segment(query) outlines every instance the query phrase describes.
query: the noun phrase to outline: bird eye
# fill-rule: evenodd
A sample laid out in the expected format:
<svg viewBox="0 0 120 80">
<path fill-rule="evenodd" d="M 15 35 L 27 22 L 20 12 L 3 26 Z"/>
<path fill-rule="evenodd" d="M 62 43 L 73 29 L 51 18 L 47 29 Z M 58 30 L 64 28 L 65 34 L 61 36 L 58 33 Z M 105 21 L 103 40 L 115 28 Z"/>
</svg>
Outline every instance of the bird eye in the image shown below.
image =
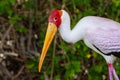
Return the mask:
<svg viewBox="0 0 120 80">
<path fill-rule="evenodd" d="M 58 18 L 56 17 L 55 16 L 54 21 L 57 21 Z"/>
</svg>

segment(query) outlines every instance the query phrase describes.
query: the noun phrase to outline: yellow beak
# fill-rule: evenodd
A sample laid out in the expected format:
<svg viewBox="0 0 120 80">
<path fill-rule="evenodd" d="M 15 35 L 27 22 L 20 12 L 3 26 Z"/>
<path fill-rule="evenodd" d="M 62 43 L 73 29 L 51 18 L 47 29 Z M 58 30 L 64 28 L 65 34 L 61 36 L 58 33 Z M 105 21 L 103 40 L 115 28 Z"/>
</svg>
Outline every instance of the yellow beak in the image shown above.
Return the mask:
<svg viewBox="0 0 120 80">
<path fill-rule="evenodd" d="M 40 73 L 43 62 L 44 59 L 49 47 L 53 39 L 53 36 L 54 38 L 56 31 L 57 33 L 57 28 L 55 24 L 51 23 L 49 23 L 48 26 L 46 35 L 43 47 L 42 52 L 40 57 L 38 70 Z"/>
</svg>

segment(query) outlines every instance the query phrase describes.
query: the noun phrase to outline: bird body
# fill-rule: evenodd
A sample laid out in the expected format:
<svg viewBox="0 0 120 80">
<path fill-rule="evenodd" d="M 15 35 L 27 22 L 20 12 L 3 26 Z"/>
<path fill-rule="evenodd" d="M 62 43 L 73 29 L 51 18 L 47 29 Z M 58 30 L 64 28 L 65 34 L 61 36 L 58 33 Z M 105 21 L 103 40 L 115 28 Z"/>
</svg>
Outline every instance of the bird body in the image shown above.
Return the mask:
<svg viewBox="0 0 120 80">
<path fill-rule="evenodd" d="M 56 25 L 63 39 L 64 40 L 69 43 L 75 43 L 80 40 L 83 40 L 87 46 L 103 56 L 105 59 L 108 65 L 109 74 L 110 78 L 110 80 L 112 80 L 112 77 L 113 75 L 116 80 L 120 80 L 119 79 L 117 75 L 113 66 L 112 65 L 116 57 L 120 57 L 120 23 L 114 21 L 110 19 L 94 16 L 88 16 L 83 18 L 79 21 L 78 22 L 72 30 L 71 31 L 70 24 L 70 17 L 68 13 L 64 10 L 53 10 L 55 11 L 51 12 L 49 19 L 49 23 L 50 21 L 51 25 L 54 24 Z M 41 60 L 41 58 L 44 59 L 42 56 L 40 59 L 41 64 L 40 62 L 39 66 L 40 66 L 39 70 L 40 70 L 43 60 Z M 46 53 L 47 49 L 43 50 L 43 54 Z M 47 48 L 49 47 L 48 45 Z M 45 41 L 47 41 L 46 39 Z"/>
<path fill-rule="evenodd" d="M 62 37 L 66 42 L 70 43 L 74 43 L 80 40 L 84 40 L 85 44 L 89 47 L 102 55 L 102 56 L 111 54 L 113 52 L 120 52 L 120 34 L 119 36 L 120 32 L 120 25 L 119 23 L 109 19 L 95 16 L 88 16 L 81 19 L 71 31 L 70 26 L 70 18 L 68 14 L 69 13 L 64 12 L 62 19 L 63 21 L 60 26 L 59 31 Z M 102 51 L 97 50 L 96 47 L 97 47 Z M 66 15 L 68 16 L 63 16 Z"/>
</svg>

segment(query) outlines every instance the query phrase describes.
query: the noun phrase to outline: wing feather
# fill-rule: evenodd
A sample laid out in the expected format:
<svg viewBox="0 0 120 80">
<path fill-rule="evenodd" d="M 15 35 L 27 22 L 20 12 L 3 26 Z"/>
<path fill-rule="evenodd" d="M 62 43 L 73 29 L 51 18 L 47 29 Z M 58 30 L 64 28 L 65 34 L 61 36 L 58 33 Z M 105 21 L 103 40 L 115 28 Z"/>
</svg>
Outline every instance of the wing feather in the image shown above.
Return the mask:
<svg viewBox="0 0 120 80">
<path fill-rule="evenodd" d="M 87 34 L 87 38 L 90 42 L 91 43 L 101 50 L 104 54 L 109 54 L 113 52 L 118 52 L 116 53 L 120 52 L 120 30 L 115 29 L 117 30 L 113 29 L 106 30 L 100 29 L 99 30 L 97 29 L 95 30 L 89 31 Z"/>
</svg>

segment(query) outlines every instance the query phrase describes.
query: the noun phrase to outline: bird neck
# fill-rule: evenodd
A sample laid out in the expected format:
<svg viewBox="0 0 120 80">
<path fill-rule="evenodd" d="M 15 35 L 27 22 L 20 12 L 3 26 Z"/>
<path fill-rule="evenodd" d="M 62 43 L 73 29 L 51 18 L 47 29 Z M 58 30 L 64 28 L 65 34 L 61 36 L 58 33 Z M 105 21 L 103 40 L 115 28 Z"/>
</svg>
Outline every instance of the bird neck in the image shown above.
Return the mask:
<svg viewBox="0 0 120 80">
<path fill-rule="evenodd" d="M 64 40 L 69 43 L 74 43 L 82 39 L 83 39 L 83 38 L 85 34 L 85 28 L 81 21 L 79 21 L 75 27 L 71 30 L 70 25 L 70 17 L 67 12 L 63 10 L 62 19 L 61 26 L 60 24 L 59 31 L 63 39 Z"/>
</svg>

